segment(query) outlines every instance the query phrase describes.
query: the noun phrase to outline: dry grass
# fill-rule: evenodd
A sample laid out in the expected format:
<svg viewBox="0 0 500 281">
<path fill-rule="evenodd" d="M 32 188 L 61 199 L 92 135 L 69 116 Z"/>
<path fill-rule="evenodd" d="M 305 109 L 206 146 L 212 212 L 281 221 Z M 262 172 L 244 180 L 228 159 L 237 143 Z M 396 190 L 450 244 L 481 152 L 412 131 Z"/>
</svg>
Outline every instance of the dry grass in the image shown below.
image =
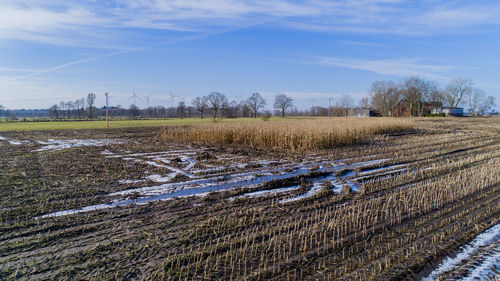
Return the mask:
<svg viewBox="0 0 500 281">
<path fill-rule="evenodd" d="M 263 148 L 282 149 L 289 149 L 294 151 L 324 149 L 367 142 L 376 135 L 409 131 L 413 129 L 413 121 L 406 119 L 384 118 L 357 119 L 353 118 L 333 118 L 331 119 L 320 119 L 293 121 L 250 123 L 205 124 L 201 126 L 181 127 L 175 127 L 165 128 L 161 135 L 161 139 L 168 141 L 192 141 L 207 144 L 232 144 Z"/>
</svg>

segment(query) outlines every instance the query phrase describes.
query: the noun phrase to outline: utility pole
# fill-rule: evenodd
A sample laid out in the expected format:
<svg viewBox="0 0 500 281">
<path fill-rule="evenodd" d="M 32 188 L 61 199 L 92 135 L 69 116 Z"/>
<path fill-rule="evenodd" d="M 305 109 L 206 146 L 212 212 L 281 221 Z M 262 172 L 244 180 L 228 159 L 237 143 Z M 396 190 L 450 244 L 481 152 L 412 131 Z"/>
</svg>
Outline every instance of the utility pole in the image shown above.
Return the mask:
<svg viewBox="0 0 500 281">
<path fill-rule="evenodd" d="M 329 109 L 328 114 L 330 118 L 331 116 L 331 101 L 335 98 L 331 98 L 327 99 L 329 100 Z"/>
<path fill-rule="evenodd" d="M 109 95 L 106 91 L 105 95 L 106 99 L 106 125 L 108 129 L 109 127 L 109 116 L 108 112 L 109 102 Z"/>
</svg>

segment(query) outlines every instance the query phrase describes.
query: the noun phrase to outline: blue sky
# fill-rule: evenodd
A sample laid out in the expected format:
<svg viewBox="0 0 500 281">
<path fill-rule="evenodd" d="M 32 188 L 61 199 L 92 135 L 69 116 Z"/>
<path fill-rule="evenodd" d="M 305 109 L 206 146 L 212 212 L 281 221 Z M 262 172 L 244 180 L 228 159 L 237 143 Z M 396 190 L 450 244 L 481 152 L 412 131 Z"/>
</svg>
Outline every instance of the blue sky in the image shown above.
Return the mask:
<svg viewBox="0 0 500 281">
<path fill-rule="evenodd" d="M 130 98 L 133 90 L 140 96 L 151 96 L 150 105 L 170 105 L 169 90 L 189 103 L 193 97 L 219 91 L 236 100 L 244 99 L 254 92 L 260 92 L 267 98 L 269 108 L 275 95 L 284 93 L 292 97 L 299 108 L 328 104 L 328 99 L 350 94 L 356 101 L 366 95 L 373 80 L 398 80 L 408 76 L 417 76 L 438 81 L 444 87 L 450 79 L 461 77 L 472 78 L 476 87 L 497 98 L 497 109 L 500 102 L 500 1 L 378 0 L 327 1 L 323 0 L 297 1 L 165 0 L 43 0 L 1 0 L 0 6 L 0 103 L 8 108 L 46 108 L 53 104 L 86 96 L 89 91 L 97 94 L 97 105 L 104 105 L 104 92 L 111 93 L 111 104 L 127 107 L 133 102 Z M 139 98 L 136 105 L 146 107 L 146 99 Z"/>
</svg>

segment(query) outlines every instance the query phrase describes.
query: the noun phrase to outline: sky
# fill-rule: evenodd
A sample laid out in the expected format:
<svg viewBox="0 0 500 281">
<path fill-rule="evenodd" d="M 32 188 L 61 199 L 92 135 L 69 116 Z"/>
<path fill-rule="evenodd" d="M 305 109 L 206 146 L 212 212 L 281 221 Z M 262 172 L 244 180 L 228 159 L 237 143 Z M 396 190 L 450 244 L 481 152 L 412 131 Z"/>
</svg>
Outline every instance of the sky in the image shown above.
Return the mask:
<svg viewBox="0 0 500 281">
<path fill-rule="evenodd" d="M 149 105 L 170 107 L 173 98 L 174 105 L 182 100 L 189 104 L 194 97 L 219 91 L 232 100 L 241 101 L 257 91 L 265 97 L 270 109 L 276 94 L 286 94 L 294 99 L 294 105 L 301 109 L 314 105 L 327 106 L 329 98 L 338 99 L 347 93 L 357 101 L 368 94 L 370 86 L 376 80 L 400 80 L 411 75 L 434 80 L 443 88 L 452 78 L 470 78 L 476 87 L 497 98 L 497 110 L 500 102 L 500 0 L 454 1 L 428 0 L 308 0 L 276 1 L 254 0 L 0 0 L 0 105 L 13 109 L 30 108 L 46 108 L 61 101 L 72 101 L 93 92 L 97 94 L 96 105 L 101 106 L 105 104 L 104 92 L 110 92 L 110 105 L 127 107 L 133 103 L 132 95 L 135 90 L 137 106 L 145 108 L 149 96 Z"/>
</svg>

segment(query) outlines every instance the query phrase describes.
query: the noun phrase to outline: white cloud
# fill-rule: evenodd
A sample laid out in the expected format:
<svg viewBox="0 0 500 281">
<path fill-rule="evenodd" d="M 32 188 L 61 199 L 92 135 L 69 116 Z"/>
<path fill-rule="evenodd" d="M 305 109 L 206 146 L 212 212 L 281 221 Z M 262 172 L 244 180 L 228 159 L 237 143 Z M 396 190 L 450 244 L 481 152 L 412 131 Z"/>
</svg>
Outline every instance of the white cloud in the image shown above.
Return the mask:
<svg viewBox="0 0 500 281">
<path fill-rule="evenodd" d="M 76 84 L 60 83 L 51 83 L 50 81 L 43 79 L 39 79 L 21 80 L 10 77 L 0 76 L 0 83 L 4 90 L 0 93 L 1 103 L 8 108 L 14 109 L 29 108 L 46 108 L 53 104 L 57 104 L 61 101 L 66 101 L 84 97 L 90 90 Z M 75 95 L 77 92 L 79 96 Z"/>
<path fill-rule="evenodd" d="M 372 60 L 347 59 L 326 57 L 318 58 L 318 63 L 326 65 L 348 68 L 368 71 L 384 75 L 405 76 L 417 76 L 441 80 L 446 80 L 449 79 L 443 75 L 447 72 L 455 68 L 451 66 L 423 63 L 418 59 L 394 59 Z"/>
<path fill-rule="evenodd" d="M 118 48 L 125 44 L 134 49 L 135 34 L 126 28 L 151 29 L 169 31 L 194 32 L 210 32 L 249 24 L 265 20 L 282 18 L 281 27 L 319 32 L 382 33 L 416 35 L 446 32 L 463 32 L 468 27 L 499 26 L 500 22 L 500 2 L 482 1 L 467 2 L 427 0 L 423 1 L 387 0 L 342 0 L 332 1 L 320 0 L 278 1 L 250 0 L 152 0 L 68 1 L 56 0 L 37 1 L 31 0 L 4 0 L 0 6 L 0 39 L 9 39 L 28 40 L 54 44 L 84 45 L 90 40 L 95 47 Z M 162 37 L 179 35 L 163 34 Z M 141 34 L 142 39 L 147 35 Z"/>
<path fill-rule="evenodd" d="M 449 4 L 439 6 L 417 17 L 412 18 L 411 20 L 427 26 L 437 26 L 453 28 L 461 27 L 465 27 L 473 25 L 496 25 L 500 24 L 500 8 L 499 4 L 479 5 L 470 2 L 471 4 L 456 7 Z"/>
<path fill-rule="evenodd" d="M 340 41 L 340 43 L 348 45 L 360 46 L 367 47 L 388 47 L 388 45 L 377 43 L 365 42 L 351 41 L 347 40 L 344 40 Z"/>
<path fill-rule="evenodd" d="M 54 44 L 73 45 L 100 48 L 109 48 L 118 50 L 94 57 L 79 59 L 45 69 L 28 71 L 0 70 L 4 73 L 15 73 L 21 77 L 30 77 L 67 67 L 100 59 L 135 50 L 145 50 L 150 47 L 161 46 L 198 39 L 260 24 L 273 24 L 288 28 L 321 32 L 386 33 L 411 35 L 432 34 L 446 32 L 461 32 L 468 27 L 500 26 L 500 2 L 485 1 L 464 2 L 432 0 L 415 1 L 395 0 L 345 0 L 331 1 L 323 0 L 275 1 L 253 0 L 127 0 L 94 1 L 48 0 L 4 0 L 0 5 L 0 42 L 11 39 L 33 41 Z M 426 63 L 418 59 L 372 60 L 358 60 L 326 57 L 316 59 L 320 64 L 364 70 L 387 75 L 410 76 L 420 76 L 436 79 L 446 79 L 443 75 L 453 67 Z M 343 44 L 377 47 L 384 46 L 379 44 L 351 41 L 342 41 Z M 162 31 L 153 35 L 141 29 L 153 29 Z"/>
</svg>

